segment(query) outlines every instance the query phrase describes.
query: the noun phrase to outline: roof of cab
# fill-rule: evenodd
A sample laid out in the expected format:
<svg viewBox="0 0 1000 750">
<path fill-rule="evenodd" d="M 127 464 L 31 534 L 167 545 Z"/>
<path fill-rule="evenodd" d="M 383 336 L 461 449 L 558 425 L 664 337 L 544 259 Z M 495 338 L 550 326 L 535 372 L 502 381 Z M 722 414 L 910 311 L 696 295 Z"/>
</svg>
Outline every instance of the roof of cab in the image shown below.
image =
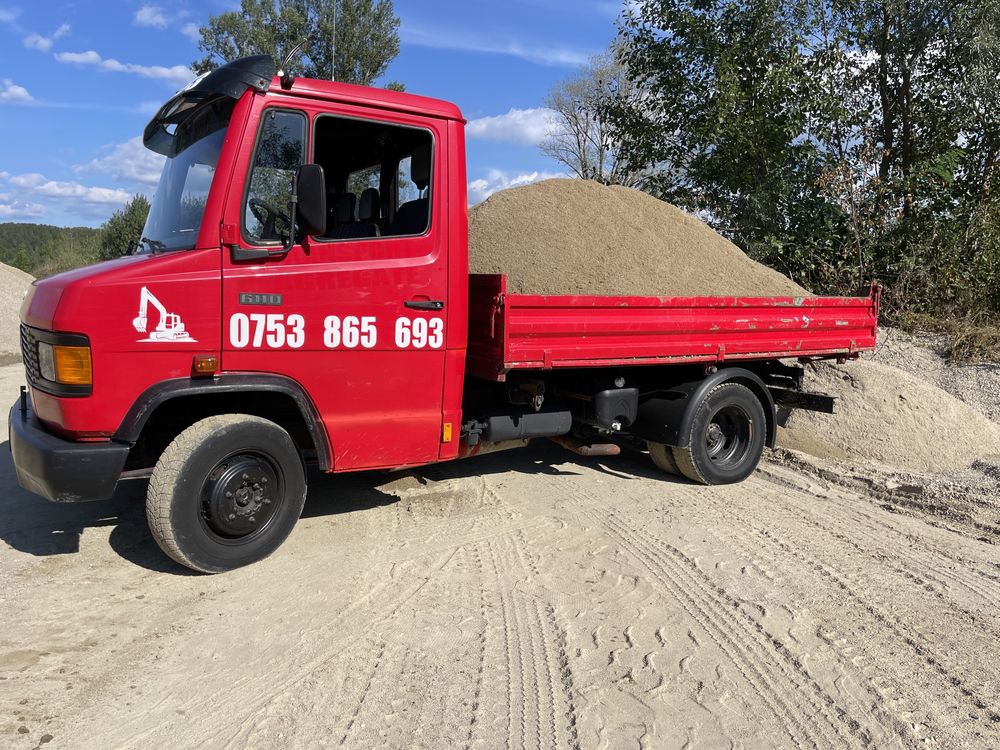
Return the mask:
<svg viewBox="0 0 1000 750">
<path fill-rule="evenodd" d="M 304 78 L 295 78 L 289 90 L 281 86 L 280 78 L 276 77 L 272 81 L 270 92 L 376 107 L 402 112 L 465 122 L 460 109 L 455 105 L 447 101 L 384 89 L 361 86 L 337 82 Z"/>
</svg>

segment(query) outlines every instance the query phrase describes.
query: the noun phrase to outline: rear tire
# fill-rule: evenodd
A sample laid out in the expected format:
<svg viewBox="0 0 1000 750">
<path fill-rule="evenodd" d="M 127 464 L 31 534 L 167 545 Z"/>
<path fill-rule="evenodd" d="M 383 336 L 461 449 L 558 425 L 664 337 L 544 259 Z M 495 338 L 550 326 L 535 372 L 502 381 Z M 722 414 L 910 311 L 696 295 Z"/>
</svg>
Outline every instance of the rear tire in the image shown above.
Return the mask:
<svg viewBox="0 0 1000 750">
<path fill-rule="evenodd" d="M 662 471 L 676 476 L 681 476 L 680 470 L 673 456 L 671 446 L 660 443 L 651 442 L 647 442 L 647 447 L 651 458 L 654 464 Z"/>
<path fill-rule="evenodd" d="M 304 467 L 298 449 L 289 434 L 277 424 L 257 417 L 233 414 L 204 418 L 180 434 L 161 455 L 150 480 L 146 505 L 148 525 L 156 542 L 167 555 L 180 564 L 202 573 L 220 573 L 248 565 L 269 556 L 285 541 L 300 516 L 305 499 L 307 486 Z"/>
<path fill-rule="evenodd" d="M 680 473 L 692 481 L 707 485 L 733 484 L 743 481 L 755 471 L 760 461 L 766 441 L 767 421 L 763 405 L 750 389 L 738 383 L 729 382 L 712 389 L 698 406 L 687 438 L 688 448 L 672 447 L 672 454 Z"/>
</svg>

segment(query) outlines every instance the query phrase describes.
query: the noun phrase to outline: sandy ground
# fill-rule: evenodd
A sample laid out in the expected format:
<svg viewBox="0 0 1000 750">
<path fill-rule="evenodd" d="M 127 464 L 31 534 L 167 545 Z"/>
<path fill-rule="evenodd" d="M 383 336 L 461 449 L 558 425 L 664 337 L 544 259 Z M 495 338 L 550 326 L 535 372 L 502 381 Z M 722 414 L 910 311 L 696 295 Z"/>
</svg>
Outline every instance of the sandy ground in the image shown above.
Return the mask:
<svg viewBox="0 0 1000 750">
<path fill-rule="evenodd" d="M 314 479 L 303 519 L 282 551 L 258 566 L 218 577 L 194 576 L 165 560 L 147 534 L 138 484 L 106 504 L 54 506 L 17 489 L 6 444 L 0 446 L 0 746 L 13 748 L 534 747 L 623 748 L 988 748 L 1000 746 L 1000 465 L 988 462 L 947 477 L 882 474 L 775 451 L 755 477 L 739 487 L 704 488 L 659 476 L 643 456 L 624 456 L 598 464 L 546 446 L 408 474 Z M 18 367 L 0 369 L 0 395 L 12 402 L 21 380 Z"/>
</svg>

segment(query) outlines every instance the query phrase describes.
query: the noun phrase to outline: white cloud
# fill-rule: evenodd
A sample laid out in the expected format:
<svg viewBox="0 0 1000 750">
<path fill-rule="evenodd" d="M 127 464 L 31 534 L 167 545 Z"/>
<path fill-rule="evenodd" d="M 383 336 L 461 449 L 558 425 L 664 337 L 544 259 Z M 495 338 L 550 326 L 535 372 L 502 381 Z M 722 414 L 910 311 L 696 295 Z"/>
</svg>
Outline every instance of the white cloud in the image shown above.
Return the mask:
<svg viewBox="0 0 1000 750">
<path fill-rule="evenodd" d="M 21 12 L 19 8 L 0 7 L 0 22 L 11 24 L 15 23 L 19 17 Z"/>
<path fill-rule="evenodd" d="M 80 183 L 49 180 L 44 175 L 33 173 L 14 175 L 7 172 L 0 172 L 0 180 L 6 181 L 10 186 L 20 189 L 21 193 L 37 198 L 71 200 L 92 206 L 119 206 L 131 198 L 131 194 L 127 191 L 119 189 L 87 186 Z"/>
<path fill-rule="evenodd" d="M 106 175 L 119 182 L 137 183 L 142 185 L 157 186 L 164 161 L 164 157 L 145 148 L 142 142 L 142 138 L 137 136 L 123 143 L 117 144 L 110 148 L 107 154 L 75 168 L 76 173 L 94 172 Z"/>
<path fill-rule="evenodd" d="M 188 68 L 182 65 L 170 66 L 149 66 L 130 63 L 124 63 L 112 58 L 105 59 L 94 50 L 76 53 L 72 52 L 57 53 L 53 56 L 60 62 L 70 64 L 94 66 L 104 71 L 129 73 L 152 79 L 158 79 L 181 85 L 185 84 L 194 78 L 194 73 Z"/>
<path fill-rule="evenodd" d="M 0 195 L 0 218 L 6 219 L 31 218 L 38 218 L 45 214 L 45 207 L 37 203 L 25 202 L 18 199 L 14 199 L 8 195 Z"/>
<path fill-rule="evenodd" d="M 155 5 L 144 5 L 136 11 L 134 18 L 134 23 L 139 26 L 149 27 L 161 29 L 165 29 L 169 24 L 169 19 L 161 8 Z"/>
<path fill-rule="evenodd" d="M 501 190 L 528 185 L 539 181 L 567 176 L 565 174 L 537 171 L 513 175 L 501 170 L 491 170 L 486 177 L 471 181 L 468 185 L 468 199 L 471 206 L 486 200 L 492 194 Z"/>
<path fill-rule="evenodd" d="M 537 146 L 557 127 L 556 114 L 553 110 L 546 108 L 522 109 L 512 108 L 507 114 L 474 119 L 468 122 L 466 131 L 469 137 L 485 140 L 514 143 L 520 145 Z"/>
<path fill-rule="evenodd" d="M 34 33 L 24 38 L 23 43 L 26 48 L 31 49 L 35 49 L 42 52 L 48 52 L 53 45 L 53 40 L 35 33 Z"/>
<path fill-rule="evenodd" d="M 201 41 L 200 27 L 194 22 L 183 25 L 180 29 L 180 33 L 196 44 Z"/>
<path fill-rule="evenodd" d="M 500 39 L 484 37 L 469 31 L 452 31 L 440 29 L 426 29 L 406 24 L 401 28 L 400 33 L 403 43 L 422 47 L 514 56 L 540 65 L 553 66 L 578 67 L 588 62 L 595 52 L 561 47 L 540 42 L 527 44 L 515 39 Z"/>
<path fill-rule="evenodd" d="M 34 98 L 24 87 L 14 84 L 12 80 L 8 79 L 3 79 L 0 83 L 0 103 L 11 103 L 20 104 L 33 102 Z"/>
<path fill-rule="evenodd" d="M 50 51 L 55 41 L 66 36 L 70 33 L 71 29 L 70 25 L 64 23 L 57 28 L 51 35 L 47 37 L 36 33 L 32 33 L 23 39 L 23 43 L 26 48 L 46 52 Z"/>
</svg>

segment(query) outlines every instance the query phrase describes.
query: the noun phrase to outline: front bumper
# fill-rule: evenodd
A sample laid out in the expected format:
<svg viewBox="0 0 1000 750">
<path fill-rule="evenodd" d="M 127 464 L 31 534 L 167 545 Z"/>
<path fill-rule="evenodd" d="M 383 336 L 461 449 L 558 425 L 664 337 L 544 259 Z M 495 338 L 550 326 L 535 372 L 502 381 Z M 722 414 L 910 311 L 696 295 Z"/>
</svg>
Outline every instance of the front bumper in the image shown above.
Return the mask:
<svg viewBox="0 0 1000 750">
<path fill-rule="evenodd" d="M 54 502 L 79 502 L 109 499 L 114 493 L 129 453 L 129 445 L 112 442 L 91 443 L 70 441 L 52 434 L 43 427 L 27 403 L 23 410 L 19 400 L 11 409 L 9 415 L 9 439 L 18 481 L 23 488 Z"/>
</svg>

